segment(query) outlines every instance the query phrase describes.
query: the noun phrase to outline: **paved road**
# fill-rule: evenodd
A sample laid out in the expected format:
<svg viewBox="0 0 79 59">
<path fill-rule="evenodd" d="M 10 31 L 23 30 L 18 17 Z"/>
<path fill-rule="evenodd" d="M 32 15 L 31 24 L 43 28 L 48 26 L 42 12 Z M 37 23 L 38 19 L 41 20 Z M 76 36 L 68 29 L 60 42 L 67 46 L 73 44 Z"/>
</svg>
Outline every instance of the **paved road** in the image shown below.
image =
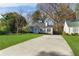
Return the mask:
<svg viewBox="0 0 79 59">
<path fill-rule="evenodd" d="M 62 36 L 58 35 L 45 35 L 40 37 L 24 42 L 13 46 L 0 51 L 0 55 L 3 56 L 62 56 L 60 55 L 65 56 L 69 56 L 73 55 L 72 51 L 66 42 L 63 38 Z"/>
</svg>

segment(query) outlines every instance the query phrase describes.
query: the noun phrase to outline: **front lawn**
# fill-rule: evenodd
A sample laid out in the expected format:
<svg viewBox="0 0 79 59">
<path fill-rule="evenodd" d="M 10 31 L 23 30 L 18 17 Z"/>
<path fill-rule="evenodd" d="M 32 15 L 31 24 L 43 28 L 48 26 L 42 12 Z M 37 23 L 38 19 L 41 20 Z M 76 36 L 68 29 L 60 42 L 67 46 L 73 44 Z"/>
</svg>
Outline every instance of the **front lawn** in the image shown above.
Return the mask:
<svg viewBox="0 0 79 59">
<path fill-rule="evenodd" d="M 43 35 L 41 34 L 37 34 L 27 33 L 25 34 L 20 34 L 16 35 L 18 34 L 10 35 L 0 35 L 0 50 L 8 47 L 16 44 L 19 43 L 32 39 Z"/>
<path fill-rule="evenodd" d="M 63 36 L 70 46 L 74 54 L 74 55 L 79 56 L 79 36 L 71 36 L 65 35 Z"/>
</svg>

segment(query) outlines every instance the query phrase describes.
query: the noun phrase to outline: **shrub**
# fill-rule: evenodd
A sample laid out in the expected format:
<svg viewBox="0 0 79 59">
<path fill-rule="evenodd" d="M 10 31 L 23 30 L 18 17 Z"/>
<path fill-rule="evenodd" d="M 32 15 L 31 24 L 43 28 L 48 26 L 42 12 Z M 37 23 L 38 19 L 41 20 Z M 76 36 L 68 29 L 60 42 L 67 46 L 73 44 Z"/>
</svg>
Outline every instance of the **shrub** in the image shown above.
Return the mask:
<svg viewBox="0 0 79 59">
<path fill-rule="evenodd" d="M 75 36 L 79 34 L 77 33 L 72 33 L 71 35 Z"/>
<path fill-rule="evenodd" d="M 29 33 L 30 31 L 29 30 L 29 26 L 25 26 L 24 28 L 23 26 L 23 33 Z"/>
<path fill-rule="evenodd" d="M 62 32 L 63 35 L 68 35 L 68 33 Z"/>
</svg>

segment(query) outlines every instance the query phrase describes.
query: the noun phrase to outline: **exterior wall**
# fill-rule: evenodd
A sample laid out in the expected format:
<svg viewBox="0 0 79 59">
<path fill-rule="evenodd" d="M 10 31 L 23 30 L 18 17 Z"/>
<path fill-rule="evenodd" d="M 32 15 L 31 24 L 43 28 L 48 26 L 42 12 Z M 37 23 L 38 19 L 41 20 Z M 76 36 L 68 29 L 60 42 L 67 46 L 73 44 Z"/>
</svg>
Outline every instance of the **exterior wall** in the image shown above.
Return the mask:
<svg viewBox="0 0 79 59">
<path fill-rule="evenodd" d="M 69 27 L 69 34 L 75 33 L 73 31 L 73 27 Z"/>
<path fill-rule="evenodd" d="M 33 32 L 34 30 L 34 33 L 39 33 L 39 29 L 38 28 L 34 28 Z"/>
<path fill-rule="evenodd" d="M 37 33 L 39 33 L 39 28 L 30 27 L 30 32 Z"/>
<path fill-rule="evenodd" d="M 39 29 L 39 33 L 45 33 L 45 28 L 41 28 L 43 29 Z"/>
<path fill-rule="evenodd" d="M 40 28 L 31 27 L 30 30 L 31 32 L 36 33 L 44 33 L 53 34 L 53 28 L 44 28 L 40 29 Z"/>
<path fill-rule="evenodd" d="M 44 21 L 44 24 L 46 28 L 38 27 L 37 28 L 34 26 L 33 25 L 31 29 L 30 27 L 30 31 L 34 33 L 44 33 L 53 34 L 53 28 L 48 26 L 53 26 L 54 23 L 53 23 L 52 19 L 48 18 Z M 39 22 L 41 22 L 40 20 Z"/>
<path fill-rule="evenodd" d="M 79 27 L 69 27 L 66 22 L 65 20 L 64 28 L 65 29 L 63 29 L 65 33 L 71 34 L 74 33 L 78 33 L 79 35 Z"/>
<path fill-rule="evenodd" d="M 53 34 L 53 28 L 46 28 L 45 31 L 45 33 L 52 34 Z"/>
<path fill-rule="evenodd" d="M 79 35 L 79 27 L 73 27 L 73 33 L 78 33 Z"/>
<path fill-rule="evenodd" d="M 76 33 L 78 33 L 79 35 L 79 27 L 70 27 L 69 34 Z"/>
<path fill-rule="evenodd" d="M 69 33 L 69 28 L 65 20 L 64 28 L 65 29 L 63 29 L 65 33 Z"/>
</svg>

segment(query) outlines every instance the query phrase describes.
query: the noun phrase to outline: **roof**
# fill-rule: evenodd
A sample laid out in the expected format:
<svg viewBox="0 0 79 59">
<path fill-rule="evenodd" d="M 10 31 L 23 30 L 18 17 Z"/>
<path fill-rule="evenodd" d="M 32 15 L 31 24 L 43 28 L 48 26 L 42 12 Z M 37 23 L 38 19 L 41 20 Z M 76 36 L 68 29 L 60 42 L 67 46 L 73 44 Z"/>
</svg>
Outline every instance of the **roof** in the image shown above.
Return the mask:
<svg viewBox="0 0 79 59">
<path fill-rule="evenodd" d="M 66 21 L 68 26 L 71 27 L 79 27 L 79 20 L 74 20 L 76 21 Z"/>
<path fill-rule="evenodd" d="M 40 22 L 42 23 L 37 22 L 33 22 L 33 24 L 29 26 L 31 27 L 42 28 L 48 28 L 53 26 L 45 26 L 45 23 Z"/>
<path fill-rule="evenodd" d="M 53 19 L 49 18 L 47 18 L 43 21 L 45 22 L 40 21 L 36 22 L 33 21 L 29 26 L 31 27 L 44 28 L 49 28 L 53 26 L 53 21 L 54 23 Z M 49 24 L 48 25 L 47 27 L 45 23 Z M 51 26 L 51 24 L 52 24 L 52 25 Z"/>
</svg>

